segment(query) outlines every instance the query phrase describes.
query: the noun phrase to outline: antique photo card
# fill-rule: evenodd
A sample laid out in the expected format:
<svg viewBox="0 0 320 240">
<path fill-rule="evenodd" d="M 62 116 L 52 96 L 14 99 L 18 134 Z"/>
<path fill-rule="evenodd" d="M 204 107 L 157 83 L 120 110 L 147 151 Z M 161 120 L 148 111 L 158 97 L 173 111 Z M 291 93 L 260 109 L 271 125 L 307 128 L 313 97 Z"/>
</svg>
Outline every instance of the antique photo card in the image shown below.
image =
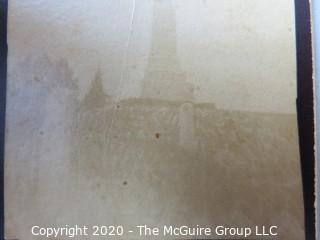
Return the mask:
<svg viewBox="0 0 320 240">
<path fill-rule="evenodd" d="M 215 0 L 141 0 L 43 1 L 10 0 L 8 10 L 8 62 L 4 180 L 5 204 L 5 235 L 7 239 L 219 239 L 268 239 L 299 240 L 305 238 L 303 193 L 297 115 L 297 78 L 295 4 L 292 0 L 271 0 L 265 1 L 243 0 L 227 1 Z"/>
</svg>

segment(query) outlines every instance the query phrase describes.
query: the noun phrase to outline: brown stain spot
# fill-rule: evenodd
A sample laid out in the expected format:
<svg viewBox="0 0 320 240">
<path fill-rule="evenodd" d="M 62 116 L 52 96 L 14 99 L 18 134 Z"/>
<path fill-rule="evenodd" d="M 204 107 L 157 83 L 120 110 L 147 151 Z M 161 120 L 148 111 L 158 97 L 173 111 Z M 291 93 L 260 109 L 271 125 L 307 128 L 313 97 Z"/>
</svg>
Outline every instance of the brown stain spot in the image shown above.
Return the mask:
<svg viewBox="0 0 320 240">
<path fill-rule="evenodd" d="M 120 105 L 116 105 L 116 108 L 119 109 L 120 109 Z"/>
<path fill-rule="evenodd" d="M 129 183 L 126 181 L 124 181 L 123 184 L 125 186 Z"/>
<path fill-rule="evenodd" d="M 158 140 L 160 137 L 160 133 L 156 133 L 155 136 Z"/>
</svg>

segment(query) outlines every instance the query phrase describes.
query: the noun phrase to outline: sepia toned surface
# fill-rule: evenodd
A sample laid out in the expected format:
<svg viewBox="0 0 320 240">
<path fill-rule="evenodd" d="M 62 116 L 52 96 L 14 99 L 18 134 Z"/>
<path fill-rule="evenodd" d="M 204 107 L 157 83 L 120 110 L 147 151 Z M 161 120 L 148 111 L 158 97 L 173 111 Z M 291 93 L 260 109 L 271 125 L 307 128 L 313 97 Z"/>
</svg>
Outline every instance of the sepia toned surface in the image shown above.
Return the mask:
<svg viewBox="0 0 320 240">
<path fill-rule="evenodd" d="M 266 1 L 176 0 L 72 1 L 60 2 L 12 0 L 9 4 L 9 44 L 5 174 L 5 226 L 7 239 L 41 239 L 31 235 L 30 228 L 35 225 L 47 227 L 71 225 L 121 225 L 128 227 L 144 224 L 155 226 L 171 225 L 212 226 L 220 225 L 241 227 L 261 225 L 278 225 L 279 239 L 304 239 L 303 209 L 295 103 L 296 75 L 293 1 Z M 136 234 L 130 234 L 123 239 L 140 239 Z"/>
</svg>

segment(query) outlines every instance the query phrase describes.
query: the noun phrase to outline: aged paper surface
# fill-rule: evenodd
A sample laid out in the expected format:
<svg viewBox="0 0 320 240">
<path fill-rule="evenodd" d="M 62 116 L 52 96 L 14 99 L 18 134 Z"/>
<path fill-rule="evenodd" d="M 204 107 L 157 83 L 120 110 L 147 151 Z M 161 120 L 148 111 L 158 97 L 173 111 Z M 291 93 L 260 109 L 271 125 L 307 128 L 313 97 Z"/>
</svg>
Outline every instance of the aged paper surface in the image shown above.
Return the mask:
<svg viewBox="0 0 320 240">
<path fill-rule="evenodd" d="M 32 234 L 31 227 L 98 226 L 124 226 L 126 233 L 121 239 L 154 238 L 127 232 L 138 225 L 159 226 L 209 226 L 214 230 L 216 226 L 236 227 L 277 226 L 278 239 L 304 239 L 302 186 L 301 181 L 295 104 L 296 90 L 294 3 L 290 0 L 237 0 L 233 1 L 211 0 L 110 0 L 75 1 L 11 0 L 9 4 L 9 44 L 5 169 L 5 226 L 7 239 L 45 239 Z M 160 239 L 191 238 L 187 236 L 160 236 Z M 107 239 L 89 235 L 89 237 L 77 236 L 78 239 Z M 67 235 L 46 239 L 70 239 Z M 214 232 L 210 238 L 218 238 Z"/>
</svg>

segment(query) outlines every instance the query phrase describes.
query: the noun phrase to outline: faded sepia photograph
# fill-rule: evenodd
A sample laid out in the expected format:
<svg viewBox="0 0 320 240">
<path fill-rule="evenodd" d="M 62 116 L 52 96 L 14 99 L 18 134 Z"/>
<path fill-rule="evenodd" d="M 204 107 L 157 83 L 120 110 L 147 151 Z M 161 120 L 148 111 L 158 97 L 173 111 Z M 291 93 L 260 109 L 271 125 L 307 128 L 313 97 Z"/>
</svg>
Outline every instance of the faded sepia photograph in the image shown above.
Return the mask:
<svg viewBox="0 0 320 240">
<path fill-rule="evenodd" d="M 40 239 L 125 239 L 264 239 L 303 240 L 305 235 L 303 193 L 299 149 L 298 127 L 296 106 L 297 90 L 296 42 L 294 0 L 102 0 L 79 1 L 10 0 L 8 7 L 8 62 L 4 182 L 5 204 L 5 239 L 33 240 Z M 70 229 L 83 228 L 75 233 Z"/>
</svg>

